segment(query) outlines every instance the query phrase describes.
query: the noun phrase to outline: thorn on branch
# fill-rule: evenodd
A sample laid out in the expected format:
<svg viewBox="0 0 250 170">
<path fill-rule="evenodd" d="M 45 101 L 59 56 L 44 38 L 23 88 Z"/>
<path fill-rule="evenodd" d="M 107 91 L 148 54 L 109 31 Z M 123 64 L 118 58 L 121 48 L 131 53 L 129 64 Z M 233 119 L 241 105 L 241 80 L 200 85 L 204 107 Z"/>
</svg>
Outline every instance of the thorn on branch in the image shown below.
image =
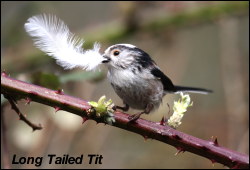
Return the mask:
<svg viewBox="0 0 250 170">
<path fill-rule="evenodd" d="M 57 89 L 59 90 L 55 91 L 55 93 L 60 95 L 64 95 L 63 89 Z"/>
<path fill-rule="evenodd" d="M 168 119 L 167 120 L 167 116 L 163 116 L 160 122 L 156 124 L 161 124 L 159 125 L 165 126 Z M 170 115 L 170 107 L 168 103 L 167 104 L 167 105 L 169 109 L 168 114 L 166 115 Z"/>
<path fill-rule="evenodd" d="M 166 117 L 164 116 L 163 116 L 160 122 L 160 126 L 161 125 L 165 126 L 167 121 Z"/>
<path fill-rule="evenodd" d="M 212 142 L 211 143 L 215 146 L 219 146 L 218 142 L 217 137 L 212 136 L 212 138 L 211 136 Z"/>
<path fill-rule="evenodd" d="M 217 137 L 216 137 L 213 143 L 215 146 L 219 146 L 218 143 Z"/>
<path fill-rule="evenodd" d="M 181 153 L 184 153 L 186 150 L 184 148 L 180 147 L 176 147 L 177 151 L 175 154 L 176 157 L 179 153 L 183 152 Z"/>
<path fill-rule="evenodd" d="M 8 77 L 7 73 L 4 71 L 2 71 L 1 75 L 5 77 Z"/>
<path fill-rule="evenodd" d="M 24 105 L 30 104 L 31 100 L 32 102 L 31 98 L 27 97 L 26 97 L 25 101 L 26 99 L 26 104 Z"/>
<path fill-rule="evenodd" d="M 148 141 L 146 140 L 150 138 L 146 135 L 142 135 L 143 139 L 144 137 L 144 142 Z"/>
<path fill-rule="evenodd" d="M 90 119 L 87 117 L 82 117 L 82 124 L 83 124 L 88 120 Z"/>
<path fill-rule="evenodd" d="M 57 106 L 53 107 L 55 108 L 55 113 L 60 110 L 61 110 L 61 108 Z"/>
<path fill-rule="evenodd" d="M 212 165 L 213 167 L 216 162 L 217 164 L 217 161 L 213 159 L 210 159 L 212 163 Z"/>
</svg>

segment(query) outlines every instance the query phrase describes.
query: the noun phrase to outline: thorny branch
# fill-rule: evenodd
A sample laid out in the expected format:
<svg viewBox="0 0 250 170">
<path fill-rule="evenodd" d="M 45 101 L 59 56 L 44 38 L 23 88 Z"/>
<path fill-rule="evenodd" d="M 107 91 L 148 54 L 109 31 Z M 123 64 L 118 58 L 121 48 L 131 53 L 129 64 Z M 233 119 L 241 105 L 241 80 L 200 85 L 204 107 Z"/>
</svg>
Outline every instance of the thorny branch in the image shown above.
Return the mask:
<svg viewBox="0 0 250 170">
<path fill-rule="evenodd" d="M 128 123 L 128 116 L 130 115 L 117 111 L 113 114 L 116 121 L 113 126 L 136 133 L 141 135 L 145 138 L 151 138 L 171 145 L 177 148 L 178 152 L 183 152 L 188 151 L 193 153 L 210 159 L 213 163 L 217 162 L 229 167 L 230 168 L 242 168 L 249 169 L 249 156 L 244 154 L 239 153 L 223 147 L 218 144 L 217 139 L 213 141 L 206 141 L 178 131 L 168 126 L 142 119 L 138 119 L 135 123 Z M 81 99 L 69 96 L 64 94 L 60 91 L 55 91 L 31 84 L 8 77 L 5 73 L 2 73 L 1 78 L 1 93 L 8 96 L 22 98 L 28 98 L 33 101 L 54 107 L 57 110 L 64 110 L 80 116 L 82 117 L 84 122 L 88 119 L 92 119 L 99 123 L 104 123 L 102 119 L 94 117 L 88 117 L 89 110 L 92 110 L 91 106 L 85 101 Z"/>
<path fill-rule="evenodd" d="M 12 109 L 18 114 L 19 118 L 19 119 L 23 121 L 33 129 L 33 131 L 37 130 L 41 130 L 42 128 L 43 127 L 39 124 L 40 125 L 37 125 L 33 123 L 27 119 L 26 120 L 26 116 L 22 114 L 18 107 L 17 108 L 16 102 L 11 96 L 4 94 L 4 97 L 8 100 L 10 104 Z"/>
</svg>

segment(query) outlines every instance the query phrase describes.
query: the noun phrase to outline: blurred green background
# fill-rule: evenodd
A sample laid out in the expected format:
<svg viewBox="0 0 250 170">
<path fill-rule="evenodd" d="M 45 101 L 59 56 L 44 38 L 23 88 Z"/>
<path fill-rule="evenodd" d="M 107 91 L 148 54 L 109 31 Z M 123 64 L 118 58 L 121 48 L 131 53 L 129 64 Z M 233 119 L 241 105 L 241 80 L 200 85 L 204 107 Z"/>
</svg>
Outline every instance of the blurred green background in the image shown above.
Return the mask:
<svg viewBox="0 0 250 170">
<path fill-rule="evenodd" d="M 249 33 L 249 2 L 231 2 L 227 1 L 223 2 L 216 1 L 210 2 L 181 1 L 155 2 L 27 2 L 13 2 L 1 1 L 1 71 L 5 70 L 12 77 L 53 89 L 63 88 L 64 93 L 87 100 L 97 100 L 104 94 L 118 105 L 123 103 L 115 93 L 106 78 L 106 68 L 99 72 L 86 72 L 80 69 L 64 70 L 56 64 L 54 60 L 34 47 L 31 39 L 24 30 L 24 24 L 30 16 L 44 13 L 53 14 L 65 21 L 71 31 L 86 41 L 84 48 L 90 48 L 96 40 L 102 44 L 101 52 L 114 43 L 128 43 L 133 44 L 149 53 L 162 70 L 170 77 L 175 84 L 207 88 L 214 90 L 213 94 L 206 95 L 190 94 L 195 106 L 190 108 L 178 130 L 205 140 L 210 140 L 212 136 L 217 136 L 220 145 L 242 153 L 249 154 Z M 83 153 L 87 159 L 87 154 L 103 154 L 103 165 L 90 165 L 86 162 L 82 165 L 58 165 L 45 163 L 39 168 L 225 168 L 220 164 L 212 165 L 211 160 L 186 152 L 182 154 L 174 155 L 177 151 L 175 147 L 150 139 L 145 141 L 142 136 L 117 128 L 102 124 L 97 124 L 91 120 L 81 124 L 82 118 L 60 110 L 55 114 L 53 108 L 33 102 L 29 105 L 25 105 L 25 100 L 18 101 L 18 106 L 31 122 L 43 124 L 44 130 L 32 132 L 31 128 L 21 121 L 9 106 L 4 107 L 4 120 L 6 124 L 6 136 L 10 161 L 14 153 L 18 156 L 45 156 L 50 154 L 78 156 Z M 173 101 L 179 97 L 178 95 L 167 95 L 160 108 L 155 113 L 143 116 L 143 118 L 154 121 L 160 121 L 163 115 L 168 115 L 167 102 L 172 109 Z M 33 165 L 11 165 L 12 168 L 37 168 Z M 1 163 L 6 155 L 1 151 Z M 128 112 L 135 113 L 136 109 Z M 4 167 L 2 162 L 0 167 Z M 3 147 L 1 139 L 1 148 Z"/>
</svg>

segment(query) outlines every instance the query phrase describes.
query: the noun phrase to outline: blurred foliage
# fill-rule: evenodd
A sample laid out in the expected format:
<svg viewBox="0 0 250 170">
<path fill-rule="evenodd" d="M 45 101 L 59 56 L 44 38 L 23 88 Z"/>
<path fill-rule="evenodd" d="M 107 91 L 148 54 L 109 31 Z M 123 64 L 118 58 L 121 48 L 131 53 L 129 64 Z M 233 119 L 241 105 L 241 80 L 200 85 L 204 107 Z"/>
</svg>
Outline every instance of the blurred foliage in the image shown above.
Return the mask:
<svg viewBox="0 0 250 170">
<path fill-rule="evenodd" d="M 138 24 L 137 30 L 144 31 L 148 31 L 150 32 L 163 29 L 169 28 L 173 29 L 179 27 L 183 27 L 194 24 L 203 23 L 210 21 L 214 21 L 218 18 L 226 15 L 243 14 L 247 13 L 249 10 L 249 2 L 242 2 L 225 3 L 219 4 L 215 6 L 206 6 L 199 9 L 187 12 L 180 12 L 172 16 L 162 16 L 158 18 L 154 18 L 154 20 L 150 21 L 143 25 Z M 84 45 L 90 48 L 93 43 L 97 40 L 101 42 L 109 42 L 110 44 L 114 44 L 128 38 L 133 35 L 136 31 L 135 29 L 131 29 L 130 26 L 123 25 L 123 27 L 115 27 L 111 24 L 112 25 L 104 26 L 107 28 L 102 28 L 98 30 L 98 34 L 92 35 L 86 38 L 88 40 Z M 131 12 L 130 10 L 127 11 Z"/>
<path fill-rule="evenodd" d="M 48 88 L 56 90 L 60 88 L 60 82 L 58 76 L 55 75 L 50 73 L 40 72 L 36 72 L 32 74 L 32 83 L 38 85 Z"/>
<path fill-rule="evenodd" d="M 71 81 L 86 81 L 88 80 L 92 82 L 96 82 L 104 79 L 107 76 L 102 72 L 97 72 L 99 71 L 93 72 L 76 71 L 75 72 L 71 72 L 66 74 L 61 75 L 59 78 L 59 79 L 61 83 L 65 83 Z"/>
<path fill-rule="evenodd" d="M 162 16 L 146 23 L 146 24 L 138 26 L 137 30 L 150 32 L 168 28 L 172 30 L 176 27 L 184 27 L 187 25 L 196 24 L 211 21 L 213 21 L 218 18 L 226 15 L 243 14 L 247 13 L 249 10 L 249 3 L 240 1 L 240 2 L 225 3 L 219 4 L 215 6 L 206 6 L 194 11 L 188 12 L 180 12 L 172 16 L 165 16 L 167 17 Z M 98 41 L 99 42 L 103 42 L 111 44 L 115 44 L 130 38 L 137 31 L 133 29 L 133 31 L 125 25 L 118 25 L 111 23 L 112 24 L 107 24 L 103 26 L 97 30 L 94 30 L 79 36 L 80 37 L 84 37 L 85 41 L 84 46 L 85 49 L 92 48 L 94 42 Z M 26 68 L 21 64 L 11 68 L 12 61 L 5 60 L 3 67 L 8 69 L 10 72 L 15 69 L 25 69 L 26 70 L 33 69 L 29 67 L 34 67 L 40 66 L 46 63 L 49 63 L 54 60 L 49 57 L 42 57 L 43 53 L 39 51 L 39 55 L 37 51 L 34 52 L 37 54 L 30 54 L 30 56 L 24 56 L 27 57 L 26 61 L 25 66 L 29 66 Z M 22 26 L 24 22 L 22 24 L 18 24 Z M 19 59 L 23 60 L 23 58 L 19 58 Z"/>
<path fill-rule="evenodd" d="M 23 27 L 19 27 L 22 26 L 23 26 L 24 21 L 31 15 L 35 12 L 38 11 L 39 5 L 38 7 L 37 3 L 27 3 L 27 2 L 22 5 L 23 6 L 18 7 L 17 5 L 16 10 L 22 10 L 26 12 L 20 13 L 20 14 L 18 17 L 18 18 L 14 23 L 12 22 L 14 18 L 11 18 L 5 17 L 9 19 L 7 19 L 0 22 L 5 25 L 6 25 L 6 27 L 5 34 L 0 34 L 4 37 L 1 38 L 2 41 L 1 46 L 3 47 L 11 45 L 12 46 L 18 46 L 22 41 L 25 35 L 24 33 L 23 35 Z M 2 6 L 2 1 L 1 4 Z"/>
<path fill-rule="evenodd" d="M 169 28 L 176 27 L 183 27 L 187 25 L 202 23 L 206 23 L 210 21 L 214 21 L 220 17 L 227 15 L 231 15 L 238 14 L 236 15 L 248 13 L 249 9 L 249 3 L 247 2 L 235 2 L 233 3 L 227 3 L 221 4 L 214 6 L 206 6 L 197 10 L 189 12 L 181 12 L 171 17 L 164 17 L 162 18 L 147 24 L 145 27 L 148 31 L 158 30 L 165 27 Z"/>
<path fill-rule="evenodd" d="M 90 72 L 78 71 L 75 71 L 63 74 L 62 74 L 59 76 L 56 75 L 52 73 L 40 72 L 34 72 L 31 77 L 31 82 L 34 84 L 42 86 L 48 88 L 56 90 L 60 88 L 61 88 L 62 85 L 68 82 L 87 81 L 96 82 L 101 80 L 105 78 L 105 77 L 104 73 L 100 72 Z"/>
<path fill-rule="evenodd" d="M 31 39 L 24 31 L 23 25 L 29 17 L 42 13 L 52 13 L 64 20 L 72 32 L 85 40 L 84 48 L 91 48 L 96 40 L 102 44 L 102 51 L 111 44 L 120 43 L 129 43 L 134 44 L 146 50 L 154 59 L 165 73 L 176 83 L 210 88 L 216 92 L 210 95 L 190 95 L 195 104 L 190 110 L 191 114 L 186 115 L 183 123 L 179 130 L 206 140 L 213 135 L 218 136 L 220 145 L 248 154 L 249 105 L 248 107 L 249 79 L 249 1 L 149 1 L 97 2 L 93 1 L 79 2 L 64 1 L 54 2 L 34 1 L 8 2 L 1 2 L 1 26 L 2 30 L 1 45 L 1 67 L 12 77 L 55 89 L 62 88 L 70 95 L 80 97 L 88 101 L 97 100 L 104 94 L 116 104 L 123 104 L 107 81 L 105 72 L 86 72 L 79 69 L 73 70 L 63 70 L 54 59 L 35 48 Z M 7 126 L 10 130 L 7 134 L 10 141 L 10 152 L 20 154 L 26 153 L 32 155 L 45 155 L 49 153 L 64 154 L 81 154 L 96 153 L 105 155 L 105 162 L 101 165 L 84 165 L 84 168 L 225 168 L 221 165 L 217 164 L 213 167 L 210 161 L 192 154 L 186 153 L 177 159 L 174 155 L 176 149 L 156 141 L 148 140 L 144 143 L 142 137 L 119 129 L 88 121 L 83 126 L 71 129 L 72 125 L 81 125 L 82 119 L 78 117 L 74 118 L 64 117 L 61 110 L 58 114 L 43 114 L 47 113 L 55 113 L 53 109 L 32 102 L 28 107 L 20 102 L 19 107 L 30 117 L 36 122 L 42 123 L 46 129 L 38 133 L 29 133 L 29 127 L 16 121 L 16 114 L 6 114 Z M 167 95 L 163 100 L 162 106 L 154 114 L 144 115 L 141 117 L 153 121 L 158 121 L 169 111 L 165 103 L 173 104 L 175 95 Z M 83 168 L 82 166 L 62 165 L 44 165 L 40 168 Z M 37 168 L 31 165 L 13 165 L 13 168 Z M 243 78 L 244 88 L 240 88 L 243 93 L 232 84 L 242 83 Z M 231 98 L 241 102 L 234 102 L 229 109 L 227 101 Z M 241 65 L 238 70 L 230 68 L 234 63 Z M 227 95 L 225 90 L 227 86 L 232 86 L 232 90 Z M 233 117 L 228 114 L 232 109 L 237 114 Z M 237 51 L 236 55 L 230 55 L 231 49 Z M 226 74 L 230 83 L 224 83 Z M 227 68 L 224 75 L 222 74 L 223 66 Z M 230 41 L 234 45 L 230 46 L 224 43 Z M 4 109 L 5 112 L 12 113 L 11 109 Z M 233 133 L 229 126 L 233 127 L 237 132 Z M 225 56 L 225 60 L 220 59 L 223 52 Z M 233 56 L 238 63 L 230 61 Z M 59 121 L 62 125 L 58 126 L 55 120 Z M 136 112 L 129 109 L 129 113 Z"/>
<path fill-rule="evenodd" d="M 4 56 L 2 57 L 5 57 L 3 61 L 2 68 L 6 69 L 10 73 L 12 73 L 12 76 L 21 73 L 18 71 L 22 70 L 22 72 L 27 73 L 31 72 L 30 71 L 30 70 L 35 71 L 40 69 L 44 67 L 45 66 L 52 66 L 53 63 L 55 63 L 55 60 L 49 56 L 46 55 L 42 52 L 38 50 L 36 50 L 36 51 L 25 56 L 21 56 L 17 58 L 10 60 Z M 12 63 L 19 63 L 14 66 L 13 65 L 15 64 Z M 34 46 L 33 48 L 35 48 Z"/>
</svg>

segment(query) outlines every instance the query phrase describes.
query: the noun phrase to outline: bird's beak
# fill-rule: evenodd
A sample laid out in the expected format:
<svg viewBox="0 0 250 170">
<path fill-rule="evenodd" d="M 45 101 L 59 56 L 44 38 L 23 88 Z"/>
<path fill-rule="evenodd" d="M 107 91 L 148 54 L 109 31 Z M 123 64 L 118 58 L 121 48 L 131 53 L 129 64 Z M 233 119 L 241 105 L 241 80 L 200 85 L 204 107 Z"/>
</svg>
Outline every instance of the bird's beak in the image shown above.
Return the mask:
<svg viewBox="0 0 250 170">
<path fill-rule="evenodd" d="M 103 59 L 102 63 L 107 63 L 111 61 L 111 58 L 105 55 L 103 55 L 104 61 Z"/>
</svg>

